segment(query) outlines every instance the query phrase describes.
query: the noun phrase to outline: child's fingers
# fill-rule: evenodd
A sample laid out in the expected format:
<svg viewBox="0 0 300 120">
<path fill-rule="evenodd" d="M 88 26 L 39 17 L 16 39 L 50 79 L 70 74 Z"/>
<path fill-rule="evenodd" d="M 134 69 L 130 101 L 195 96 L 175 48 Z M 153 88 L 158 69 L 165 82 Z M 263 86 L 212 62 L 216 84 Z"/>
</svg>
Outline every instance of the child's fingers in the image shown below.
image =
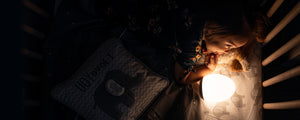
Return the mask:
<svg viewBox="0 0 300 120">
<path fill-rule="evenodd" d="M 218 56 L 220 55 L 216 54 L 215 57 L 214 62 L 215 60 L 215 64 L 217 64 L 218 60 Z"/>
<path fill-rule="evenodd" d="M 215 56 L 216 55 L 212 54 L 210 56 L 210 62 L 209 60 L 210 64 L 213 64 L 214 66 L 215 62 Z"/>
<path fill-rule="evenodd" d="M 205 61 L 204 61 L 207 66 L 208 62 L 209 64 L 210 54 L 207 54 L 205 57 Z"/>
</svg>

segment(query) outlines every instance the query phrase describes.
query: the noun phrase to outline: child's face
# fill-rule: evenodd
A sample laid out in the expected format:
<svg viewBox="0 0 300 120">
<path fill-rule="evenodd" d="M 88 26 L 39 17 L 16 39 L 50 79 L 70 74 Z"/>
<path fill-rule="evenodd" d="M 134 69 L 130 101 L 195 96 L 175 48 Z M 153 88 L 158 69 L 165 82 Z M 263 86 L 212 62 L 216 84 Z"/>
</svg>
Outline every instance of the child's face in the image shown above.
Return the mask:
<svg viewBox="0 0 300 120">
<path fill-rule="evenodd" d="M 207 53 L 216 53 L 221 54 L 228 53 L 228 51 L 234 48 L 238 48 L 243 46 L 248 42 L 248 38 L 246 37 L 234 35 L 228 36 L 227 36 L 216 35 L 211 38 L 213 39 L 205 40 L 206 43 Z"/>
</svg>

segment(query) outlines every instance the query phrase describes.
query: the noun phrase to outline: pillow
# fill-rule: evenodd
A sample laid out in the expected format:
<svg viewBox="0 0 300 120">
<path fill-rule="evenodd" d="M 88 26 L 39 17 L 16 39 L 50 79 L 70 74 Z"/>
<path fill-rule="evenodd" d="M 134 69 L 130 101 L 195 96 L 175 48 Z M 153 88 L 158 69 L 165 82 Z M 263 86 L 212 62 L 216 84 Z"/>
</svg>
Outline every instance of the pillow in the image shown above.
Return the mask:
<svg viewBox="0 0 300 120">
<path fill-rule="evenodd" d="M 168 85 L 170 80 L 154 72 L 145 65 L 126 50 L 119 39 L 109 39 L 101 45 L 73 75 L 67 80 L 57 85 L 52 89 L 51 94 L 53 98 L 67 106 L 78 113 L 87 120 L 125 119 L 126 120 L 137 119 Z"/>
</svg>

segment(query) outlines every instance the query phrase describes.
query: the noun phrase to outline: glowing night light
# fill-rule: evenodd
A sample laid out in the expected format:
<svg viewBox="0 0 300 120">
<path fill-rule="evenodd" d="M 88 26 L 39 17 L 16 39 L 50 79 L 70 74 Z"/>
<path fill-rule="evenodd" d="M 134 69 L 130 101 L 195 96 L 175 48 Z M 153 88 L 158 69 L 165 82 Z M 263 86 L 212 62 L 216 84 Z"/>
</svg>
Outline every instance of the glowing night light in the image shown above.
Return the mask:
<svg viewBox="0 0 300 120">
<path fill-rule="evenodd" d="M 228 77 L 223 75 L 217 74 L 211 74 L 204 77 L 202 83 L 202 91 L 203 99 L 207 102 L 218 102 L 223 101 L 231 97 L 234 93 L 236 88 L 234 82 Z"/>
</svg>

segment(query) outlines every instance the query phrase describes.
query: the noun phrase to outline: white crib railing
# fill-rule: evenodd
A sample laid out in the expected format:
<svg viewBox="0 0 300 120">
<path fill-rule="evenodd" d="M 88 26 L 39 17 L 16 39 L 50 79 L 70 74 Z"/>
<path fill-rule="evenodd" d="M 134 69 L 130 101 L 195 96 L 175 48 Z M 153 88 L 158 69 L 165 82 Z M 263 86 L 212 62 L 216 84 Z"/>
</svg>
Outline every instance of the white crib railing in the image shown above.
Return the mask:
<svg viewBox="0 0 300 120">
<path fill-rule="evenodd" d="M 298 2 L 290 12 L 277 24 L 273 30 L 269 33 L 264 41 L 264 44 L 266 44 L 278 34 L 286 25 L 290 22 L 299 14 L 300 10 L 300 2 Z M 276 0 L 279 1 L 281 0 Z"/>
<path fill-rule="evenodd" d="M 288 13 L 269 33 L 266 38 L 264 42 L 264 46 L 265 45 L 271 41 L 279 32 L 297 16 L 300 12 L 300 1 L 297 2 L 297 3 Z M 290 50 L 298 45 L 300 45 L 300 33 L 297 34 L 297 35 L 288 42 L 262 61 L 262 65 L 263 67 L 267 65 Z M 262 84 L 263 87 L 267 87 L 272 85 L 283 81 L 296 76 L 300 75 L 300 66 L 297 66 L 293 68 L 276 76 L 264 81 Z M 300 107 L 300 100 L 294 100 L 290 101 L 272 103 L 264 103 L 263 106 L 264 109 L 273 109 L 271 110 L 280 109 L 299 109 Z M 272 6 L 269 10 L 267 14 L 268 17 L 271 17 L 279 7 L 284 1 L 285 0 L 276 0 Z"/>
</svg>

